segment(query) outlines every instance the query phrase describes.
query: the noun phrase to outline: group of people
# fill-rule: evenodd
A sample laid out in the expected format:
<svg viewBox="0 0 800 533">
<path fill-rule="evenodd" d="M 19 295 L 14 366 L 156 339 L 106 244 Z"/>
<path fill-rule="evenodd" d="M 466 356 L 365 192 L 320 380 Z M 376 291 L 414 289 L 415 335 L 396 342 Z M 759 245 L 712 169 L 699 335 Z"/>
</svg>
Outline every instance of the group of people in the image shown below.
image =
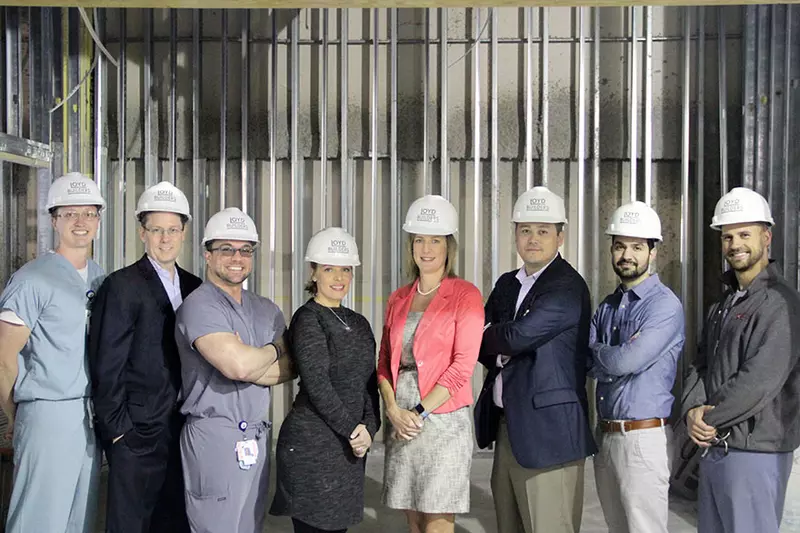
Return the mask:
<svg viewBox="0 0 800 533">
<path fill-rule="evenodd" d="M 478 287 L 456 276 L 458 214 L 451 202 L 431 194 L 412 202 L 405 221 L 408 284 L 390 294 L 379 341 L 365 317 L 342 305 L 360 262 L 356 240 L 342 228 L 328 227 L 313 235 L 306 248 L 309 300 L 294 313 L 288 326 L 274 302 L 244 288 L 260 241 L 255 222 L 238 208 L 226 208 L 208 219 L 204 233 L 205 282 L 176 265 L 191 217 L 186 195 L 166 181 L 144 190 L 135 210 L 146 254 L 137 262 L 107 276 L 89 257 L 104 201 L 92 180 L 70 173 L 52 183 L 47 201 L 58 246 L 15 272 L 0 297 L 0 401 L 13 432 L 15 476 L 7 524 L 9 533 L 90 533 L 95 521 L 101 448 L 109 462 L 106 531 L 111 532 L 261 533 L 268 508 L 270 387 L 299 377 L 299 391 L 278 435 L 275 453 L 277 485 L 269 513 L 292 518 L 295 533 L 344 532 L 364 519 L 365 460 L 386 414 L 383 504 L 404 511 L 411 533 L 453 533 L 456 515 L 470 510 L 470 472 L 475 438 L 480 447 L 495 446 L 491 483 L 499 533 L 578 533 L 582 520 L 585 459 L 592 455 L 598 494 L 610 532 L 667 532 L 672 393 L 685 335 L 682 304 L 650 269 L 663 237 L 658 213 L 640 201 L 618 207 L 608 224 L 611 264 L 621 283 L 593 312 L 586 281 L 560 254 L 567 222 L 563 199 L 544 187 L 535 187 L 518 197 L 511 220 L 522 267 L 500 276 L 485 302 Z M 690 436 L 701 449 L 698 530 L 703 533 L 778 533 L 794 449 L 800 445 L 800 342 L 800 297 L 769 259 L 772 219 L 767 201 L 752 190 L 736 187 L 718 201 L 711 227 L 720 232 L 729 291 L 709 312 L 700 348 L 686 378 L 680 412 Z M 586 376 L 596 379 L 597 429 L 590 428 Z M 486 368 L 484 384 L 474 408 L 471 383 L 478 361 Z"/>
</svg>

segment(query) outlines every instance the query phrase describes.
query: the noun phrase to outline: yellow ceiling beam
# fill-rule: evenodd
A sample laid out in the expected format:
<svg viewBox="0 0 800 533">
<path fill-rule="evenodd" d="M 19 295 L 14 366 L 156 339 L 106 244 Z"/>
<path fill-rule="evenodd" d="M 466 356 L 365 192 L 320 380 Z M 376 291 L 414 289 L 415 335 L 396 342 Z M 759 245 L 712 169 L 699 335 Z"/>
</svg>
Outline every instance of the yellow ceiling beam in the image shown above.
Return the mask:
<svg viewBox="0 0 800 533">
<path fill-rule="evenodd" d="M 30 0 L 26 1 L 6 0 L 3 4 L 14 6 L 84 7 L 131 8 L 190 8 L 213 9 L 229 8 L 233 9 L 246 8 L 369 8 L 374 7 L 381 8 L 396 7 L 400 8 L 449 7 L 457 8 L 470 7 L 509 7 L 542 6 L 559 7 L 572 6 L 613 7 L 626 7 L 640 5 L 654 5 L 653 0 L 498 0 L 479 0 L 467 3 L 463 0 L 73 0 L 69 1 L 57 0 Z M 754 4 L 762 4 L 757 0 L 658 0 L 654 3 L 663 6 L 708 6 Z M 800 0 L 784 0 L 776 3 L 800 3 Z"/>
</svg>

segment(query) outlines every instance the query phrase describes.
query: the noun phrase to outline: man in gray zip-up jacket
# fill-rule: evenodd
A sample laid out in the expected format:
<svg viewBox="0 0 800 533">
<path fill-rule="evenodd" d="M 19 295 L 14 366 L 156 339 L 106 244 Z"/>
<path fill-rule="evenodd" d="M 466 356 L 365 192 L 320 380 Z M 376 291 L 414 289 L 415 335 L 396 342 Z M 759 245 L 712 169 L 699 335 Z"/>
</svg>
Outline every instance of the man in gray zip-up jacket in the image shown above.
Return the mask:
<svg viewBox="0 0 800 533">
<path fill-rule="evenodd" d="M 768 254 L 773 222 L 766 199 L 749 189 L 735 188 L 718 202 L 711 227 L 721 231 L 722 248 L 731 269 L 723 278 L 729 287 L 721 301 L 712 307 L 707 318 L 700 349 L 686 379 L 682 406 L 692 440 L 705 449 L 700 465 L 698 531 L 705 533 L 778 533 L 792 461 L 792 453 L 800 444 L 800 341 L 800 295 L 785 279 L 776 263 L 769 261 Z"/>
</svg>

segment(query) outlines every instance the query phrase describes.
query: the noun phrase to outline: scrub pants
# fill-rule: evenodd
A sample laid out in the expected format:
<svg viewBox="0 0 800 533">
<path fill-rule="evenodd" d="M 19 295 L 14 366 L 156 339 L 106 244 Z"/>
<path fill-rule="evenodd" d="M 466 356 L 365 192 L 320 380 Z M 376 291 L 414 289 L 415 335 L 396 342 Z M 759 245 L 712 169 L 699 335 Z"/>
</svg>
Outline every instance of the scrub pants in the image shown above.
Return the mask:
<svg viewBox="0 0 800 533">
<path fill-rule="evenodd" d="M 187 515 L 192 533 L 261 533 L 264 527 L 269 481 L 269 441 L 266 422 L 253 422 L 243 432 L 224 419 L 191 419 L 186 422 L 181 433 L 181 451 L 185 490 Z M 235 451 L 236 442 L 244 438 L 257 440 L 259 452 L 257 463 L 246 470 L 240 468 Z"/>
<path fill-rule="evenodd" d="M 13 442 L 14 454 L 14 484 L 10 502 L 6 531 L 10 533 L 88 533 L 94 530 L 96 514 L 99 478 L 100 454 L 96 447 L 94 431 L 90 424 L 91 416 L 87 398 L 57 401 L 37 400 L 18 404 L 15 421 Z"/>
<path fill-rule="evenodd" d="M 727 455 L 722 448 L 713 447 L 700 462 L 698 513 L 698 532 L 705 533 L 778 533 L 784 506 L 787 486 L 792 467 L 793 456 L 792 452 L 776 453 L 759 453 L 731 449 Z"/>
</svg>

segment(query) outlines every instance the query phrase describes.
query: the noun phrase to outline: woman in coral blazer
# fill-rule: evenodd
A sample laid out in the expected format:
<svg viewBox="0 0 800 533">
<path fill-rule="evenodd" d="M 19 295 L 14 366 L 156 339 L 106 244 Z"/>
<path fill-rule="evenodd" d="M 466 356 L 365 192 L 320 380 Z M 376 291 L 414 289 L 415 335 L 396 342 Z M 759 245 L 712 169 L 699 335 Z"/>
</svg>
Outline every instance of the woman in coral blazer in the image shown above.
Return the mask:
<svg viewBox="0 0 800 533">
<path fill-rule="evenodd" d="M 456 231 L 458 218 L 454 206 L 440 196 L 424 196 L 410 206 L 403 229 L 408 233 L 409 269 L 413 282 L 392 293 L 387 307 L 378 365 L 378 383 L 392 427 L 386 450 L 383 501 L 388 507 L 405 511 L 411 533 L 453 533 L 455 514 L 469 512 L 469 479 L 474 441 L 469 406 L 473 400 L 471 382 L 481 342 L 484 322 L 483 302 L 478 288 L 454 275 L 454 262 L 457 255 Z"/>
</svg>

